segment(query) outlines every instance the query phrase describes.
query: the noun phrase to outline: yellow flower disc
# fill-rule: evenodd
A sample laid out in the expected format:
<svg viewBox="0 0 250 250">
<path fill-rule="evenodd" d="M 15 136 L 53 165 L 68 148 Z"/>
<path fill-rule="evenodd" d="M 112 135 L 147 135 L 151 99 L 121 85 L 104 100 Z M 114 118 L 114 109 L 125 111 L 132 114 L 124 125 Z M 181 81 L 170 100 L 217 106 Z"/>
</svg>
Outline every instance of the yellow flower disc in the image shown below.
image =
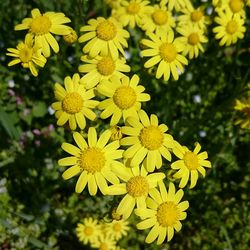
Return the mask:
<svg viewBox="0 0 250 250">
<path fill-rule="evenodd" d="M 238 25 L 236 21 L 234 20 L 230 20 L 232 21 L 229 21 L 226 27 L 226 29 L 227 33 L 232 34 L 233 34 L 237 31 L 238 27 Z"/>
<path fill-rule="evenodd" d="M 179 220 L 180 216 L 180 212 L 177 206 L 171 201 L 167 201 L 169 202 L 165 202 L 160 205 L 159 206 L 157 210 L 157 219 L 160 225 L 160 226 L 167 227 L 171 227 Z"/>
<path fill-rule="evenodd" d="M 130 3 L 127 7 L 127 12 L 130 14 L 137 14 L 138 13 L 140 9 L 140 5 L 137 3 L 134 2 Z"/>
<path fill-rule="evenodd" d="M 118 222 L 116 223 L 114 223 L 113 228 L 114 231 L 116 232 L 120 232 L 122 228 L 121 224 Z"/>
<path fill-rule="evenodd" d="M 122 86 L 118 88 L 117 88 L 113 96 L 113 100 L 116 105 L 121 109 L 128 109 L 130 108 L 135 104 L 136 100 L 136 93 L 133 88 L 132 88 L 128 86 Z"/>
<path fill-rule="evenodd" d="M 197 155 L 195 153 L 191 152 L 186 152 L 183 158 L 185 164 L 188 168 L 190 170 L 196 170 L 199 166 L 200 165 L 198 161 Z"/>
<path fill-rule="evenodd" d="M 194 22 L 199 22 L 203 16 L 203 15 L 202 11 L 198 10 L 196 10 L 192 12 L 191 15 L 191 20 Z"/>
<path fill-rule="evenodd" d="M 145 177 L 141 176 L 137 176 L 130 178 L 126 185 L 126 186 L 128 193 L 129 194 L 134 197 L 138 197 L 147 195 L 149 190 L 149 186 L 148 182 Z"/>
<path fill-rule="evenodd" d="M 103 40 L 107 41 L 111 40 L 116 36 L 117 32 L 116 26 L 110 21 L 108 20 L 104 20 L 106 21 L 103 21 L 98 24 L 96 29 L 97 37 Z"/>
<path fill-rule="evenodd" d="M 102 242 L 99 247 L 99 250 L 109 250 L 109 247 L 107 243 Z"/>
<path fill-rule="evenodd" d="M 161 147 L 164 139 L 163 133 L 161 131 L 157 126 L 151 125 L 150 126 L 143 128 L 140 133 L 139 138 L 141 142 L 142 145 L 149 150 L 155 150 Z"/>
<path fill-rule="evenodd" d="M 33 54 L 33 50 L 31 48 L 25 47 L 24 48 L 20 50 L 19 55 L 21 61 L 25 63 L 29 62 L 30 61 L 31 61 Z"/>
<path fill-rule="evenodd" d="M 229 4 L 230 8 L 231 9 L 233 13 L 237 13 L 237 12 L 241 11 L 244 5 L 242 1 L 243 0 L 230 0 Z"/>
<path fill-rule="evenodd" d="M 49 33 L 50 29 L 52 25 L 52 24 L 49 18 L 45 16 L 39 16 L 33 19 L 30 27 L 30 31 L 35 34 L 37 35 L 41 35 Z"/>
<path fill-rule="evenodd" d="M 89 236 L 93 234 L 94 231 L 92 227 L 86 226 L 84 230 L 85 235 Z"/>
<path fill-rule="evenodd" d="M 164 43 L 160 45 L 159 49 L 159 53 L 162 59 L 168 62 L 171 62 L 175 60 L 177 55 L 177 53 L 176 49 L 174 45 L 170 43 Z"/>
<path fill-rule="evenodd" d="M 167 23 L 168 19 L 168 15 L 166 11 L 162 10 L 157 10 L 152 14 L 152 18 L 155 24 L 159 25 L 163 25 Z"/>
<path fill-rule="evenodd" d="M 81 158 L 81 165 L 82 169 L 87 171 L 91 173 L 100 172 L 100 170 L 104 167 L 106 160 L 104 154 L 101 150 L 101 149 L 94 147 L 90 147 L 82 151 Z"/>
<path fill-rule="evenodd" d="M 66 112 L 70 114 L 74 114 L 80 112 L 83 106 L 84 102 L 82 98 L 79 93 L 73 92 L 72 93 L 68 93 L 64 98 L 62 102 L 62 109 Z"/>
<path fill-rule="evenodd" d="M 114 71 L 115 69 L 115 65 L 114 60 L 110 57 L 103 57 L 97 64 L 97 69 L 99 73 L 105 76 L 111 75 Z"/>
<path fill-rule="evenodd" d="M 195 33 L 191 33 L 188 37 L 188 43 L 192 45 L 195 45 L 199 43 L 200 41 L 198 33 L 194 32 Z"/>
</svg>

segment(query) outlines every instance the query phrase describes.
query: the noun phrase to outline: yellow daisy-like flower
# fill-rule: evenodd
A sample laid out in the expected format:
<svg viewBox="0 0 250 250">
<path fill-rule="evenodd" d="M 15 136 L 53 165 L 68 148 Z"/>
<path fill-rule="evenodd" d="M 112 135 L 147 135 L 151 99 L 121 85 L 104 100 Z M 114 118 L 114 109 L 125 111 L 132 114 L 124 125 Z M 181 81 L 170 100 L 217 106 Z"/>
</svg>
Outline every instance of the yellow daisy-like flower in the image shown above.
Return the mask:
<svg viewBox="0 0 250 250">
<path fill-rule="evenodd" d="M 119 180 L 117 176 L 112 172 L 111 167 L 116 165 L 120 166 L 120 162 L 117 161 L 117 159 L 122 158 L 123 150 L 117 150 L 120 146 L 119 141 L 115 141 L 108 144 L 111 134 L 110 130 L 106 130 L 101 134 L 99 139 L 97 141 L 97 135 L 96 131 L 94 127 L 90 127 L 88 131 L 88 144 L 80 133 L 76 132 L 72 135 L 78 147 L 68 143 L 62 143 L 62 149 L 68 153 L 72 155 L 72 156 L 61 159 L 57 162 L 61 166 L 72 166 L 63 173 L 62 177 L 66 180 L 80 173 L 80 175 L 76 184 L 75 190 L 77 193 L 81 193 L 87 184 L 90 195 L 96 195 L 98 187 L 103 195 L 106 193 L 107 185 L 107 181 L 113 184 L 118 184 Z"/>
<path fill-rule="evenodd" d="M 127 26 L 127 24 L 130 28 L 134 28 L 136 26 L 140 27 L 141 23 L 146 16 L 150 11 L 149 1 L 145 0 L 126 0 L 121 2 L 121 6 L 119 8 L 112 12 L 112 16 L 116 18 L 123 26 Z"/>
<path fill-rule="evenodd" d="M 107 19 L 101 17 L 96 18 L 98 19 L 91 19 L 88 21 L 88 25 L 81 27 L 80 31 L 87 32 L 78 38 L 80 43 L 87 42 L 83 49 L 83 53 L 89 53 L 89 57 L 96 57 L 100 53 L 105 56 L 111 55 L 114 60 L 119 57 L 119 51 L 124 55 L 123 47 L 127 47 L 128 45 L 126 40 L 129 36 L 129 33 L 125 30 L 122 27 L 115 19 L 111 17 Z"/>
<path fill-rule="evenodd" d="M 234 109 L 241 112 L 243 116 L 242 118 L 238 118 L 235 123 L 236 125 L 240 125 L 241 128 L 246 129 L 250 129 L 250 100 L 248 99 L 249 100 L 245 100 L 239 101 L 241 100 L 236 100 L 236 105 L 235 103 Z"/>
<path fill-rule="evenodd" d="M 99 224 L 98 226 L 98 220 L 95 219 L 91 217 L 83 219 L 82 223 L 79 223 L 77 224 L 76 233 L 79 240 L 79 241 L 83 242 L 83 244 L 93 243 L 98 241 L 98 238 L 101 234 L 101 228 Z"/>
<path fill-rule="evenodd" d="M 174 9 L 179 12 L 180 11 L 188 6 L 192 5 L 190 1 L 191 0 L 161 0 L 161 3 L 165 5 L 167 4 L 168 9 L 171 11 Z"/>
<path fill-rule="evenodd" d="M 215 22 L 219 24 L 220 25 L 214 28 L 213 27 L 213 32 L 216 33 L 215 38 L 220 40 L 219 44 L 222 46 L 224 45 L 229 46 L 236 43 L 238 39 L 242 39 L 246 30 L 246 28 L 244 25 L 244 19 L 242 18 L 238 15 L 233 15 L 233 13 L 229 11 L 225 11 L 227 12 L 219 12 L 217 17 L 215 17 Z"/>
<path fill-rule="evenodd" d="M 69 35 L 71 28 L 63 24 L 71 22 L 69 18 L 66 17 L 63 13 L 47 12 L 43 14 L 40 13 L 39 9 L 33 9 L 31 12 L 31 18 L 27 18 L 23 19 L 22 23 L 15 26 L 15 30 L 24 30 L 28 29 L 29 30 L 28 34 L 31 38 L 35 40 L 35 44 L 36 44 L 42 47 L 42 51 L 46 58 L 50 56 L 50 46 L 56 54 L 59 52 L 59 46 L 56 40 L 52 34 L 59 35 Z"/>
<path fill-rule="evenodd" d="M 151 57 L 144 65 L 145 68 L 150 68 L 157 64 L 159 64 L 156 71 L 156 78 L 158 79 L 163 76 L 164 80 L 169 80 L 170 76 L 170 71 L 176 81 L 179 77 L 178 70 L 182 71 L 184 70 L 183 66 L 188 64 L 187 59 L 180 53 L 184 50 L 185 46 L 179 38 L 174 39 L 174 32 L 170 32 L 166 33 L 162 33 L 160 37 L 152 33 L 148 35 L 151 40 L 147 39 L 142 39 L 141 43 L 149 48 L 147 48 L 141 52 L 142 56 L 147 57 Z"/>
<path fill-rule="evenodd" d="M 116 242 L 114 238 L 110 236 L 103 234 L 101 234 L 97 242 L 92 243 L 91 246 L 93 248 L 95 248 L 99 250 L 116 250 Z"/>
<path fill-rule="evenodd" d="M 171 161 L 171 155 L 169 149 L 173 148 L 175 145 L 173 138 L 171 135 L 165 133 L 169 128 L 164 124 L 158 124 L 158 119 L 156 115 L 152 114 L 149 118 L 145 111 L 141 110 L 138 113 L 140 121 L 135 117 L 130 117 L 126 119 L 127 126 L 122 127 L 122 133 L 128 136 L 121 139 L 120 143 L 124 146 L 131 146 L 124 152 L 123 157 L 127 159 L 131 158 L 130 164 L 132 167 L 139 166 L 142 162 L 146 169 L 150 172 L 154 171 L 155 167 L 159 169 L 162 165 L 162 156 L 169 161 Z"/>
<path fill-rule="evenodd" d="M 122 116 L 124 121 L 125 121 L 128 116 L 138 117 L 138 114 L 137 114 L 141 107 L 141 102 L 150 101 L 150 95 L 145 93 L 141 93 L 146 89 L 142 85 L 138 85 L 140 79 L 139 79 L 138 75 L 134 75 L 131 79 L 124 77 L 120 79 L 116 76 L 111 77 L 109 81 L 102 81 L 97 87 L 98 92 L 108 98 L 103 101 L 102 100 L 98 106 L 99 110 L 103 110 L 100 116 L 103 120 L 111 116 L 112 116 L 110 123 L 111 126 L 116 125 L 120 120 Z"/>
<path fill-rule="evenodd" d="M 178 143 L 176 141 L 176 146 L 177 147 L 173 148 L 173 153 L 181 160 L 175 161 L 175 162 L 171 164 L 171 168 L 175 170 L 179 170 L 172 176 L 177 179 L 181 179 L 180 184 L 179 182 L 179 187 L 182 188 L 186 186 L 190 177 L 191 182 L 190 184 L 190 188 L 192 188 L 196 185 L 198 178 L 198 173 L 201 173 L 204 178 L 206 173 L 206 172 L 204 167 L 211 168 L 211 162 L 207 160 L 208 156 L 207 152 L 205 151 L 201 153 L 199 153 L 201 149 L 201 147 L 199 143 L 197 143 L 193 152 L 191 151 L 186 147 L 182 146 Z"/>
<path fill-rule="evenodd" d="M 121 219 L 123 220 L 114 220 L 110 223 L 105 224 L 105 233 L 109 236 L 113 238 L 117 241 L 121 239 L 124 236 L 126 236 L 130 228 L 128 225 L 129 225 L 129 222 L 125 220 Z"/>
<path fill-rule="evenodd" d="M 100 81 L 105 80 L 109 80 L 112 76 L 116 76 L 120 78 L 125 76 L 126 75 L 121 72 L 129 72 L 130 70 L 130 66 L 126 65 L 126 61 L 123 59 L 118 59 L 118 58 L 114 60 L 111 56 L 99 56 L 99 55 L 92 59 L 91 59 L 86 56 L 81 56 L 81 60 L 87 64 L 81 65 L 79 67 L 79 72 L 83 73 L 87 73 L 81 78 L 82 83 L 86 86 L 87 89 L 95 87 Z"/>
<path fill-rule="evenodd" d="M 245 18 L 246 15 L 244 7 L 245 7 L 245 5 L 244 0 L 220 0 L 217 4 L 215 10 L 217 12 L 225 11 L 229 11 L 233 13 L 241 16 Z"/>
<path fill-rule="evenodd" d="M 147 206 L 145 202 L 147 197 L 150 190 L 156 187 L 159 181 L 165 178 L 165 174 L 161 173 L 156 173 L 148 174 L 148 173 L 143 166 L 141 168 L 138 166 L 132 168 L 123 166 L 117 166 L 112 168 L 113 172 L 124 182 L 122 183 L 109 186 L 107 190 L 107 194 L 112 195 L 125 195 L 119 204 L 116 210 L 117 213 L 122 215 L 124 219 L 127 219 L 132 213 L 135 206 L 138 208 L 143 208 Z"/>
<path fill-rule="evenodd" d="M 195 9 L 191 4 L 187 6 L 188 7 L 181 10 L 181 11 L 183 14 L 178 17 L 178 26 L 183 26 L 185 27 L 188 23 L 195 27 L 197 27 L 201 29 L 206 29 L 207 24 L 209 23 L 209 19 L 204 14 L 202 7 Z"/>
<path fill-rule="evenodd" d="M 185 219 L 187 215 L 185 211 L 189 206 L 189 201 L 184 201 L 180 202 L 184 194 L 183 190 L 181 189 L 176 192 L 174 184 L 171 182 L 169 185 L 168 193 L 163 182 L 159 182 L 160 192 L 156 189 L 151 190 L 149 194 L 152 198 L 148 197 L 146 202 L 148 208 L 138 209 L 134 212 L 143 220 L 136 225 L 139 230 L 144 230 L 152 227 L 152 228 L 146 238 L 146 243 L 151 243 L 157 239 L 157 243 L 158 245 L 163 243 L 166 237 L 168 242 L 173 238 L 174 230 L 178 232 L 182 229 L 182 225 L 180 221 Z"/>
<path fill-rule="evenodd" d="M 155 32 L 157 36 L 164 32 L 172 31 L 173 27 L 175 27 L 175 21 L 170 11 L 168 11 L 165 5 L 156 5 L 152 7 L 150 12 L 148 16 L 142 20 L 142 29 L 149 33 Z"/>
<path fill-rule="evenodd" d="M 199 53 L 199 51 L 204 52 L 204 49 L 202 45 L 203 43 L 207 43 L 209 41 L 208 40 L 204 35 L 204 31 L 196 27 L 191 26 L 187 26 L 185 27 L 181 27 L 177 28 L 177 32 L 182 35 L 181 40 L 185 45 L 185 50 L 184 48 L 183 54 L 184 56 L 188 55 L 189 59 L 195 58 L 198 57 Z"/>
<path fill-rule="evenodd" d="M 70 33 L 66 35 L 63 36 L 64 41 L 69 44 L 72 44 L 76 42 L 78 38 L 78 36 L 75 30 L 71 29 L 70 28 Z"/>
<path fill-rule="evenodd" d="M 41 67 L 45 67 L 44 66 L 47 60 L 46 59 L 41 53 L 41 49 L 40 47 L 36 45 L 34 47 L 33 42 L 33 40 L 28 36 L 26 36 L 24 42 L 20 42 L 17 46 L 16 49 L 12 48 L 8 48 L 7 51 L 10 52 L 5 54 L 9 56 L 16 58 L 9 62 L 8 66 L 12 66 L 21 63 L 22 67 L 27 68 L 29 68 L 33 76 L 38 76 L 38 71 L 37 73 L 36 65 Z"/>
<path fill-rule="evenodd" d="M 91 110 L 98 105 L 99 102 L 95 100 L 91 100 L 95 95 L 93 89 L 87 91 L 81 83 L 80 85 L 80 78 L 79 74 L 75 74 L 71 79 L 68 75 L 64 80 L 65 88 L 56 82 L 55 87 L 55 96 L 58 101 L 52 104 L 52 108 L 56 111 L 55 115 L 57 119 L 57 125 L 62 126 L 69 121 L 70 130 L 74 130 L 78 127 L 84 129 L 86 125 L 86 121 L 85 117 L 92 121 L 96 119 L 96 114 Z"/>
</svg>

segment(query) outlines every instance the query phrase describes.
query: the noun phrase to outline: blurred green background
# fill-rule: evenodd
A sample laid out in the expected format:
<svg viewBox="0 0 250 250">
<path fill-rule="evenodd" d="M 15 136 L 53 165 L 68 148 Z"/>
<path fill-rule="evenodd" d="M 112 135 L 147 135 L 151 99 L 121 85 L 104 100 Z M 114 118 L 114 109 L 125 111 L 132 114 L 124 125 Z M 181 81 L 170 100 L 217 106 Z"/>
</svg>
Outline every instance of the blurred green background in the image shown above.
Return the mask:
<svg viewBox="0 0 250 250">
<path fill-rule="evenodd" d="M 71 132 L 55 126 L 56 121 L 49 105 L 54 101 L 53 86 L 56 81 L 63 83 L 63 78 L 76 72 L 80 63 L 81 45 L 77 44 L 70 46 L 60 39 L 60 52 L 50 57 L 44 69 L 40 70 L 37 79 L 19 65 L 10 68 L 6 66 L 11 59 L 5 56 L 6 48 L 13 47 L 24 38 L 25 32 L 15 32 L 14 27 L 36 7 L 43 12 L 49 11 L 62 12 L 72 20 L 71 26 L 79 33 L 79 29 L 90 17 L 107 16 L 110 10 L 102 1 L 62 0 L 5 0 L 0 2 L 0 145 L 0 249 L 6 250 L 25 249 L 89 249 L 79 243 L 75 233 L 76 222 L 90 214 L 102 220 L 104 215 L 108 216 L 117 198 L 98 196 L 90 198 L 85 190 L 80 196 L 74 193 L 75 178 L 69 181 L 63 181 L 60 174 L 65 170 L 57 165 L 57 160 L 64 156 L 60 147 L 63 140 L 71 141 Z M 203 55 L 191 61 L 178 82 L 171 81 L 167 84 L 148 75 L 147 71 L 142 67 L 138 43 L 143 34 L 139 31 L 131 30 L 128 53 L 132 54 L 128 62 L 132 69 L 130 76 L 134 73 L 139 74 L 142 83 L 151 97 L 151 102 L 142 107 L 149 113 L 156 113 L 162 123 L 166 123 L 175 139 L 192 149 L 196 141 L 200 142 L 203 149 L 207 151 L 213 167 L 205 179 L 199 179 L 196 188 L 185 192 L 185 197 L 190 203 L 187 219 L 183 223 L 182 231 L 176 234 L 171 242 L 162 246 L 146 245 L 144 241 L 146 233 L 136 230 L 135 224 L 131 224 L 131 233 L 119 243 L 124 249 L 211 250 L 248 250 L 250 245 L 250 203 L 249 195 L 250 181 L 249 146 L 250 138 L 249 131 L 234 126 L 236 115 L 233 109 L 234 100 L 245 95 L 250 77 L 249 55 L 250 45 L 249 20 L 247 20 L 247 30 L 245 38 L 232 47 L 228 48 L 220 47 L 213 37 L 211 25 L 208 32 L 209 42 Z M 91 124 L 101 129 L 107 126 L 108 121 L 98 120 Z M 200 5 L 201 1 L 192 1 L 196 6 Z M 208 9 L 211 3 L 201 3 Z M 169 169 L 169 165 L 165 164 L 164 169 Z"/>
</svg>

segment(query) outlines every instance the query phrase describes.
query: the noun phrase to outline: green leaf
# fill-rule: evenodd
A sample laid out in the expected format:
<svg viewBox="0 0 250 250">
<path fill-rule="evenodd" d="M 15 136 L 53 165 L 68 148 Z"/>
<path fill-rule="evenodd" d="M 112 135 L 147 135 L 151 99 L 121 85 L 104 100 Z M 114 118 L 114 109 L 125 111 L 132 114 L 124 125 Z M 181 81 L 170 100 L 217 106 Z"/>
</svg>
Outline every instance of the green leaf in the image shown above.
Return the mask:
<svg viewBox="0 0 250 250">
<path fill-rule="evenodd" d="M 44 102 L 36 102 L 33 107 L 32 112 L 33 116 L 36 117 L 43 117 L 47 112 L 47 107 Z"/>
</svg>

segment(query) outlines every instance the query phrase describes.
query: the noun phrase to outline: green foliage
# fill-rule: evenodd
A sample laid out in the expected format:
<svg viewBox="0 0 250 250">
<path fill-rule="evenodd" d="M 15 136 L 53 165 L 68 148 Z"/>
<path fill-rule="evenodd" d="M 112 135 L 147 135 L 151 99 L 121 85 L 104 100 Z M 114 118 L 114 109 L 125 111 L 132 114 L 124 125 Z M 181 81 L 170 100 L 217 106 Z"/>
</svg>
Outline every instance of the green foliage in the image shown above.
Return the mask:
<svg viewBox="0 0 250 250">
<path fill-rule="evenodd" d="M 60 40 L 60 53 L 50 57 L 44 69 L 40 70 L 38 78 L 34 78 L 24 69 L 16 67 L 7 68 L 8 59 L 4 55 L 7 48 L 16 46 L 17 41 L 23 38 L 24 32 L 13 32 L 14 26 L 30 13 L 31 9 L 37 7 L 42 11 L 61 11 L 71 18 L 73 27 L 79 32 L 79 28 L 91 17 L 108 14 L 108 10 L 101 0 L 97 1 L 76 0 L 72 1 L 48 1 L 6 0 L 0 2 L 0 44 L 1 48 L 0 81 L 0 229 L 0 249 L 28 249 L 88 249 L 77 241 L 75 230 L 76 225 L 83 217 L 90 215 L 103 220 L 105 216 L 110 216 L 110 212 L 120 199 L 100 196 L 89 197 L 86 191 L 79 195 L 74 192 L 75 179 L 63 181 L 60 174 L 65 170 L 57 166 L 57 161 L 63 154 L 60 146 L 62 142 L 72 140 L 70 132 L 61 128 L 54 128 L 55 118 L 48 110 L 48 106 L 54 101 L 53 86 L 56 81 L 63 83 L 63 78 L 77 72 L 77 68 L 80 63 L 81 45 L 77 44 L 69 46 Z M 250 243 L 250 216 L 249 211 L 250 161 L 249 132 L 234 126 L 235 115 L 233 109 L 234 100 L 242 95 L 249 80 L 249 44 L 250 36 L 248 31 L 245 38 L 236 45 L 227 49 L 219 47 L 210 30 L 209 43 L 204 54 L 192 61 L 178 82 L 171 81 L 167 83 L 157 80 L 143 68 L 141 59 L 138 55 L 139 43 L 142 33 L 131 31 L 132 38 L 129 42 L 129 52 L 132 56 L 128 61 L 133 73 L 139 74 L 142 83 L 151 97 L 151 102 L 142 107 L 149 113 L 156 113 L 161 121 L 169 126 L 170 132 L 181 143 L 192 148 L 195 141 L 199 141 L 208 154 L 213 167 L 204 180 L 199 178 L 197 187 L 185 193 L 185 197 L 189 200 L 188 218 L 183 222 L 183 228 L 180 233 L 176 233 L 172 241 L 159 247 L 153 244 L 145 245 L 144 240 L 147 232 L 136 231 L 135 225 L 136 217 L 131 218 L 133 225 L 128 237 L 121 240 L 121 245 L 124 249 L 211 250 L 248 250 Z M 102 129 L 107 125 L 99 120 L 94 125 Z M 169 169 L 167 164 L 163 169 Z"/>
</svg>

